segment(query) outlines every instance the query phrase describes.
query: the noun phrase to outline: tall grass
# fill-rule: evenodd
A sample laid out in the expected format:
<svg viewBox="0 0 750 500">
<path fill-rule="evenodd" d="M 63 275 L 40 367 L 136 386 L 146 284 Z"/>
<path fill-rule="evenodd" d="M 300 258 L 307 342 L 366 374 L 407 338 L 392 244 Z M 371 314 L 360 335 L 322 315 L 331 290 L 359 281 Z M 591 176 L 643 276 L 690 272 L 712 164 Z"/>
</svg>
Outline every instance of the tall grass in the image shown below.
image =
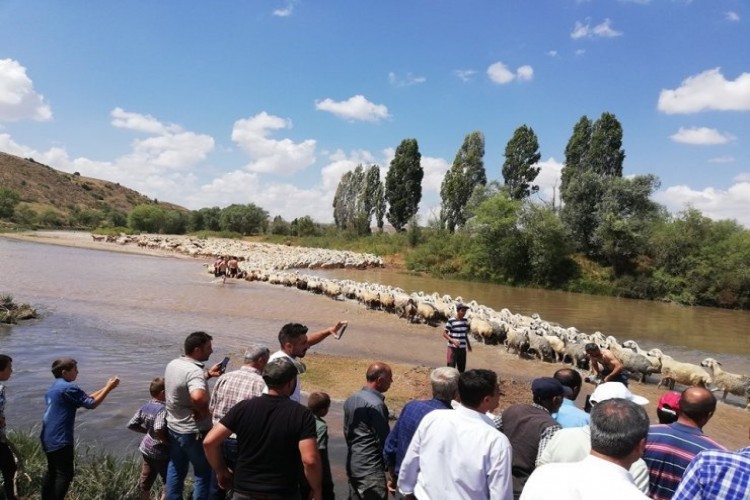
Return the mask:
<svg viewBox="0 0 750 500">
<path fill-rule="evenodd" d="M 139 500 L 138 485 L 141 467 L 141 457 L 133 455 L 122 458 L 93 447 L 78 443 L 76 447 L 76 472 L 66 500 Z M 42 449 L 37 431 L 11 431 L 8 437 L 17 450 L 23 464 L 18 476 L 18 494 L 27 500 L 35 500 L 40 498 L 43 478 L 47 467 L 46 457 Z M 162 487 L 158 479 L 151 492 L 152 499 L 160 498 Z M 192 491 L 190 485 L 186 484 L 186 492 Z"/>
</svg>

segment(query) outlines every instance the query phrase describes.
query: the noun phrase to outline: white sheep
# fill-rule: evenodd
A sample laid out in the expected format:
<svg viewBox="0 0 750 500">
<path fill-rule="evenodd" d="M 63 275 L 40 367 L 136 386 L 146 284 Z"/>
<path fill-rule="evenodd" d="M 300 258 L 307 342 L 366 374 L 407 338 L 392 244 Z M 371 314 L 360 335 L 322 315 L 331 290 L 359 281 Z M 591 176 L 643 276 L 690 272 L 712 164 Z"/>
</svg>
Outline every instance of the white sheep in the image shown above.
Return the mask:
<svg viewBox="0 0 750 500">
<path fill-rule="evenodd" d="M 707 358 L 701 362 L 701 366 L 708 368 L 711 372 L 713 379 L 713 383 L 718 389 L 723 391 L 723 396 L 722 400 L 726 402 L 727 393 L 733 394 L 747 398 L 746 409 L 750 410 L 750 377 L 723 371 L 720 367 L 721 363 L 712 358 Z"/>
<path fill-rule="evenodd" d="M 700 366 L 694 364 L 677 361 L 670 356 L 663 354 L 661 350 L 657 349 L 652 349 L 649 354 L 660 359 L 662 364 L 662 377 L 658 385 L 660 388 L 663 384 L 673 391 L 675 383 L 678 383 L 689 386 L 700 386 L 705 387 L 712 382 L 711 376 Z"/>
</svg>

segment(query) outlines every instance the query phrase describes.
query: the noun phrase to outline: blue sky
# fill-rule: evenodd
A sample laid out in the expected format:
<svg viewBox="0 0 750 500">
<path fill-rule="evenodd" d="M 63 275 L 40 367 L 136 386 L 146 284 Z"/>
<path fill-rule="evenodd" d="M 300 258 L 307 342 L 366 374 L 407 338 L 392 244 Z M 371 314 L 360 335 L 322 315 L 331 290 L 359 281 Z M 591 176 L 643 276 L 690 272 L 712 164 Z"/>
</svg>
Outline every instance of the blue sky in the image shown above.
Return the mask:
<svg viewBox="0 0 750 500">
<path fill-rule="evenodd" d="M 289 220 L 306 214 L 323 222 L 332 221 L 332 198 L 341 175 L 360 163 L 380 165 L 384 175 L 396 147 L 405 137 L 418 139 L 425 175 L 420 211 L 423 223 L 438 211 L 440 184 L 466 134 L 479 129 L 486 139 L 485 166 L 489 180 L 499 180 L 505 145 L 517 127 L 526 124 L 536 131 L 542 152 L 539 199 L 550 199 L 574 125 L 583 114 L 595 120 L 604 112 L 614 113 L 624 127 L 625 175 L 656 174 L 663 182 L 654 199 L 676 212 L 689 203 L 713 218 L 733 218 L 750 227 L 750 3 L 740 0 L 462 0 L 385 0 L 361 2 L 351 0 L 139 1 L 97 1 L 0 0 L 0 151 L 32 158 L 61 170 L 119 182 L 152 197 L 192 208 L 252 202 Z"/>
</svg>

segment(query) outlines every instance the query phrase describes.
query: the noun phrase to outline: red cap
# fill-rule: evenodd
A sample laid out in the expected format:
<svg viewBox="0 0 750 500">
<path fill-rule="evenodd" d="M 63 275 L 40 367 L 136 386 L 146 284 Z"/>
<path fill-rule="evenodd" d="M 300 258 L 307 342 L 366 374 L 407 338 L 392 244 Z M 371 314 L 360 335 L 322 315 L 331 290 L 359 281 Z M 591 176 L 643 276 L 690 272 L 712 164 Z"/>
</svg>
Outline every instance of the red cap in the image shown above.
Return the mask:
<svg viewBox="0 0 750 500">
<path fill-rule="evenodd" d="M 678 413 L 679 409 L 679 404 L 681 397 L 680 393 L 670 391 L 665 393 L 658 401 L 657 409 L 661 410 L 665 407 L 673 410 Z"/>
</svg>

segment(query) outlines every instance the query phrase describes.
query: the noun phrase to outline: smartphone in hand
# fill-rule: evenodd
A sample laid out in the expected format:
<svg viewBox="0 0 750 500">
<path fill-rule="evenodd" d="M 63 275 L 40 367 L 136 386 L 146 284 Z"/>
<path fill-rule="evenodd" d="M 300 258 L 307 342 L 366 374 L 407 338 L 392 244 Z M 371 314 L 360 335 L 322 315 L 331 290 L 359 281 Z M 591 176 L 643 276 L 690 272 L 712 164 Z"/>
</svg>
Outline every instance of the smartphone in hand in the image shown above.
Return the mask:
<svg viewBox="0 0 750 500">
<path fill-rule="evenodd" d="M 230 357 L 227 356 L 221 361 L 220 365 L 220 369 L 221 373 L 224 373 L 230 360 Z"/>
</svg>

